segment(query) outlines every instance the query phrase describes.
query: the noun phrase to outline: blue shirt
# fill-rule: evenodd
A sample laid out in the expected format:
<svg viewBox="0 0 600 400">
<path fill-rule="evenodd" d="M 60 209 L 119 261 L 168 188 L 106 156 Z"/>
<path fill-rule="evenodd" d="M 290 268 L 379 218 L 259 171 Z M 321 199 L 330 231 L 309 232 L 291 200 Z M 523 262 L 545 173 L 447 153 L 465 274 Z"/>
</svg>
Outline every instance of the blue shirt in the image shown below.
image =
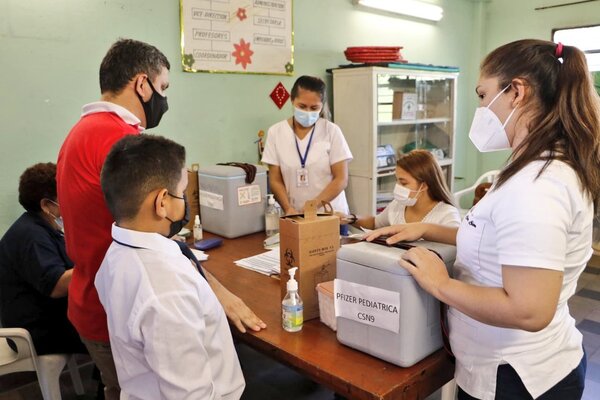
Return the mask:
<svg viewBox="0 0 600 400">
<path fill-rule="evenodd" d="M 62 233 L 55 229 L 36 213 L 25 212 L 17 219 L 0 240 L 0 315 L 3 327 L 21 327 L 29 330 L 35 342 L 43 333 L 69 323 L 66 315 L 67 297 L 55 299 L 49 297 L 59 279 L 66 270 L 72 268 L 73 264 L 66 254 L 65 243 Z"/>
</svg>

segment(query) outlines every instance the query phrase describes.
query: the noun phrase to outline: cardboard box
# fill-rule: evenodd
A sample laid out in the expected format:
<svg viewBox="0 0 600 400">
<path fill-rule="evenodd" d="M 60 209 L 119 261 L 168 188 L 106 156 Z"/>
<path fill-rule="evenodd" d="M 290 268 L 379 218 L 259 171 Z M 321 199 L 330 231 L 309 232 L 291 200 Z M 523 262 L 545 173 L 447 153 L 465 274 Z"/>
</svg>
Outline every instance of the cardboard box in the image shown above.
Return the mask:
<svg viewBox="0 0 600 400">
<path fill-rule="evenodd" d="M 331 214 L 316 214 L 317 202 L 310 201 L 306 203 L 304 215 L 281 217 L 280 222 L 280 257 L 281 261 L 280 270 L 281 299 L 283 299 L 287 291 L 286 285 L 289 278 L 288 268 L 298 267 L 295 278 L 298 282 L 299 288 L 299 293 L 304 305 L 304 321 L 319 317 L 319 305 L 316 287 L 319 283 L 333 280 L 336 276 L 336 253 L 340 246 L 339 217 Z"/>
<path fill-rule="evenodd" d="M 426 118 L 451 118 L 451 112 L 450 103 L 440 102 L 442 103 L 431 103 L 427 104 L 426 111 Z"/>
<path fill-rule="evenodd" d="M 194 220 L 194 215 L 200 215 L 199 192 L 198 174 L 199 164 L 192 164 L 191 169 L 188 169 L 188 185 L 185 192 L 187 200 L 189 205 L 190 211 L 190 221 L 184 227 L 190 230 L 193 230 Z"/>
<path fill-rule="evenodd" d="M 417 115 L 417 93 L 409 93 L 401 91 L 395 91 L 393 96 L 392 113 L 392 119 L 416 119 Z"/>
</svg>

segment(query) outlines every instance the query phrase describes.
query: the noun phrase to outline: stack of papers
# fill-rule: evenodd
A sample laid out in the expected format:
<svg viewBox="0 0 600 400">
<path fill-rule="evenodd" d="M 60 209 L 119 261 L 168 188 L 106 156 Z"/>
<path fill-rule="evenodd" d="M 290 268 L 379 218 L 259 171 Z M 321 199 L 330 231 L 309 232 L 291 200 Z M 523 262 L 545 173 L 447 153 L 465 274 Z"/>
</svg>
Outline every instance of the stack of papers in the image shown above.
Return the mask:
<svg viewBox="0 0 600 400">
<path fill-rule="evenodd" d="M 262 274 L 269 275 L 280 274 L 280 258 L 279 247 L 276 248 L 271 250 L 254 256 L 245 258 L 234 262 L 237 266 L 258 272 Z"/>
</svg>

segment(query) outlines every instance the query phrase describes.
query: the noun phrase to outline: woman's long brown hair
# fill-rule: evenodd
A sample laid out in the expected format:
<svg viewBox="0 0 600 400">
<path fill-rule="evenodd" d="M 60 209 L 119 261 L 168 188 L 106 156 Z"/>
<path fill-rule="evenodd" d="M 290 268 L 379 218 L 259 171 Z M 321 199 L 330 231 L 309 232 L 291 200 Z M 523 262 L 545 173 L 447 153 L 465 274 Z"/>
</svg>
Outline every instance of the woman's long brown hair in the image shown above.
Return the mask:
<svg viewBox="0 0 600 400">
<path fill-rule="evenodd" d="M 431 153 L 427 150 L 417 149 L 399 157 L 397 162 L 397 166 L 403 169 L 418 181 L 426 183 L 428 187 L 428 193 L 432 200 L 453 205 L 452 197 L 445 180 L 441 168 Z"/>
<path fill-rule="evenodd" d="M 499 187 L 532 161 L 541 160 L 547 161 L 537 174 L 538 178 L 553 160 L 563 161 L 573 168 L 579 179 L 583 190 L 597 206 L 600 192 L 600 101 L 594 87 L 584 54 L 577 47 L 565 46 L 560 47 L 549 41 L 528 39 L 513 42 L 499 47 L 488 55 L 481 64 L 481 75 L 488 78 L 498 77 L 500 87 L 508 86 L 516 77 L 525 80 L 529 90 L 525 112 L 532 116 L 527 127 L 529 132 L 522 142 L 514 149 L 512 161 L 501 171 L 495 187 Z"/>
</svg>

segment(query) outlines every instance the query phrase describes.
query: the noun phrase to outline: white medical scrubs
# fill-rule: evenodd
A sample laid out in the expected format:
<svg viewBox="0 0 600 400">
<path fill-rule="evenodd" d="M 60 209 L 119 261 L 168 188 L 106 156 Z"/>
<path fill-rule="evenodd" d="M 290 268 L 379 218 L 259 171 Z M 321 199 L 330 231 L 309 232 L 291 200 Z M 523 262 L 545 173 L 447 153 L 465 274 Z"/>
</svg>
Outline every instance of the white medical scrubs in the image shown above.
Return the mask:
<svg viewBox="0 0 600 400">
<path fill-rule="evenodd" d="M 297 137 L 286 119 L 274 125 L 269 129 L 262 159 L 263 163 L 279 166 L 290 202 L 294 209 L 302 211 L 307 200 L 314 199 L 333 179 L 331 166 L 341 161 L 351 161 L 353 157 L 346 141 L 339 127 L 326 119 L 320 118 L 315 124 L 313 138 L 307 155 L 305 168 L 308 172 L 308 186 L 297 186 L 297 172 L 301 167 L 301 162 L 296 145 Z M 349 210 L 344 190 L 337 197 L 330 202 L 334 210 L 349 214 Z M 302 140 L 298 140 L 299 154 L 305 154 L 310 138 L 310 132 Z"/>
</svg>

